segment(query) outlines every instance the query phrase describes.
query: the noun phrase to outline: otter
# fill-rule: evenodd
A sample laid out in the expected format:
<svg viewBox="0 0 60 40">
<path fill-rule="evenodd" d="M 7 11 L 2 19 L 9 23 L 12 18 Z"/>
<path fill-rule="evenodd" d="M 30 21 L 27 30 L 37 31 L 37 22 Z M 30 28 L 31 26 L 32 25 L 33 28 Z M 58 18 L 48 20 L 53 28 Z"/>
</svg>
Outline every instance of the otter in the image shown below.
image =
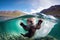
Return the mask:
<svg viewBox="0 0 60 40">
<path fill-rule="evenodd" d="M 40 29 L 41 28 L 41 23 L 43 22 L 42 20 L 39 20 L 38 23 L 36 25 L 33 25 L 33 22 L 30 19 L 29 20 L 27 20 L 28 23 L 29 25 L 28 26 L 23 24 L 22 22 L 20 24 L 25 30 L 29 32 L 24 35 L 22 34 L 24 37 L 28 37 L 30 38 L 35 35 L 34 35 L 37 29 Z M 28 27 L 29 26 L 29 27 Z"/>
</svg>

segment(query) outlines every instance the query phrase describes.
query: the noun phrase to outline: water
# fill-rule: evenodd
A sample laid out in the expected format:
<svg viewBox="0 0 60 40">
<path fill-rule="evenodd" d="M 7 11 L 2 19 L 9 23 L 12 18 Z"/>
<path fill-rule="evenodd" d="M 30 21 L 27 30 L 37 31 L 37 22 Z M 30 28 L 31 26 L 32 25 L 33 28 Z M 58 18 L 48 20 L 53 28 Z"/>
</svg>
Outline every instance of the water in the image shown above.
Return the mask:
<svg viewBox="0 0 60 40">
<path fill-rule="evenodd" d="M 20 17 L 19 17 L 5 21 L 0 22 L 0 33 L 4 34 L 2 33 L 8 33 L 14 35 L 24 34 L 28 32 L 24 30 L 20 25 L 21 21 L 22 22 L 27 25 L 26 23 L 26 19 L 32 17 L 30 18 L 34 17 L 36 21 L 35 24 L 36 22 L 37 24 L 38 19 L 40 19 L 38 18 L 40 15 L 37 17 L 36 17 L 33 15 L 28 15 Z M 44 18 L 40 18 L 43 20 L 43 23 L 41 25 L 41 29 L 37 30 L 34 36 L 32 37 L 35 38 L 40 37 L 44 37 L 48 35 L 50 35 L 58 39 L 60 39 L 60 30 L 59 32 L 60 28 L 60 20 L 59 22 L 52 18 L 46 18 L 43 14 Z M 37 19 L 37 20 L 36 20 L 36 19 Z"/>
<path fill-rule="evenodd" d="M 55 25 L 54 26 L 54 27 L 49 34 L 50 35 L 51 35 L 60 40 L 60 19 L 59 22 Z"/>
</svg>

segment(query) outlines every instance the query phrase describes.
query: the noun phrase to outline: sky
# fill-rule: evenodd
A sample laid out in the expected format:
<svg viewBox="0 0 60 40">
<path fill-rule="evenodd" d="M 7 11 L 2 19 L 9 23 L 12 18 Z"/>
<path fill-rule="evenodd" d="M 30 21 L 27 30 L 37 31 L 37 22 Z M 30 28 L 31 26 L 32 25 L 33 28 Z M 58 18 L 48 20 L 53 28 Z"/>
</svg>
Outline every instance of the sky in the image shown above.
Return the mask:
<svg viewBox="0 0 60 40">
<path fill-rule="evenodd" d="M 39 12 L 44 9 L 46 9 L 54 5 L 60 5 L 60 0 L 0 0 L 0 10 L 10 10 L 15 11 L 13 10 L 18 10 L 28 13 L 32 13 Z"/>
</svg>

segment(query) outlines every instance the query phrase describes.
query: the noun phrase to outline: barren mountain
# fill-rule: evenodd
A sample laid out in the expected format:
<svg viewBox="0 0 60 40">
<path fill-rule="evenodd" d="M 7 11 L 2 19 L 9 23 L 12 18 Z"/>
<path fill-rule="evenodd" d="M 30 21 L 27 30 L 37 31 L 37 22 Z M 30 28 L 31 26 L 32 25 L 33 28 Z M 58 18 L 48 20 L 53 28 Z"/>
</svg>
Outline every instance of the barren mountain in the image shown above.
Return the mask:
<svg viewBox="0 0 60 40">
<path fill-rule="evenodd" d="M 26 14 L 20 11 L 16 11 L 18 10 L 14 11 L 0 11 L 0 21 L 5 20 L 11 19 L 17 17 L 24 15 Z"/>
<path fill-rule="evenodd" d="M 26 14 L 20 11 L 0 11 L 0 16 L 3 16 L 14 17 L 20 16 Z"/>
<path fill-rule="evenodd" d="M 56 17 L 60 18 L 60 5 L 54 5 L 56 6 L 51 6 L 50 8 L 42 10 L 41 13 L 44 13 L 48 15 L 52 15 Z"/>
</svg>

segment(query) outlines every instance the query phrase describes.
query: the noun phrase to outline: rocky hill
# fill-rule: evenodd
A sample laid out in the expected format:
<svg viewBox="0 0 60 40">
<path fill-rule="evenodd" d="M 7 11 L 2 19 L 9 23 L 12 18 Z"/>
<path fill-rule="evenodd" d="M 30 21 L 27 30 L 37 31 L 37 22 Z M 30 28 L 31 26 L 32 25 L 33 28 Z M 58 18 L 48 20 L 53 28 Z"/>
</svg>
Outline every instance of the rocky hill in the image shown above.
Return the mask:
<svg viewBox="0 0 60 40">
<path fill-rule="evenodd" d="M 51 6 L 50 8 L 42 10 L 41 13 L 44 13 L 48 15 L 52 15 L 56 17 L 60 18 L 60 5 L 54 5 L 56 6 Z"/>
<path fill-rule="evenodd" d="M 26 14 L 20 11 L 16 10 L 17 11 L 0 11 L 0 16 L 4 16 L 15 17 L 20 16 Z"/>
<path fill-rule="evenodd" d="M 6 20 L 14 18 L 20 16 L 24 15 L 26 14 L 20 11 L 16 10 L 17 11 L 0 11 L 0 22 L 2 20 Z"/>
</svg>

